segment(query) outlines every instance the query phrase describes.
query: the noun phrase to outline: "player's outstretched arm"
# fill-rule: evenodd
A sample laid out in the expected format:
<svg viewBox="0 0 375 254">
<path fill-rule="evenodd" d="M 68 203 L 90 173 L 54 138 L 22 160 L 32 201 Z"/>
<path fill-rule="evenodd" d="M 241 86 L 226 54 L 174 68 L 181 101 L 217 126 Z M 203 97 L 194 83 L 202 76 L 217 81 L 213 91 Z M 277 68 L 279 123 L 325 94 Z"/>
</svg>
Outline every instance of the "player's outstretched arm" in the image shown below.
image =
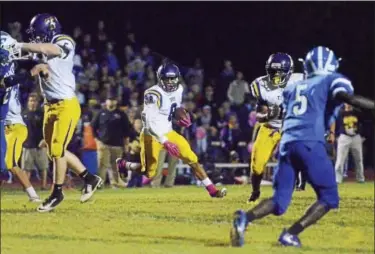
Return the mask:
<svg viewBox="0 0 375 254">
<path fill-rule="evenodd" d="M 342 91 L 341 91 L 336 94 L 336 99 L 342 102 L 350 104 L 350 105 L 366 109 L 375 110 L 375 103 L 374 101 L 364 97 L 357 95 L 352 95 Z"/>
<path fill-rule="evenodd" d="M 21 49 L 22 51 L 26 52 L 43 54 L 43 55 L 55 57 L 53 56 L 59 56 L 63 53 L 61 48 L 54 44 L 50 43 L 17 43 L 16 46 L 17 47 Z"/>
<path fill-rule="evenodd" d="M 44 76 L 48 76 L 48 67 L 45 65 L 40 64 L 38 65 L 37 65 L 31 70 L 24 73 L 21 73 L 4 78 L 2 82 L 1 83 L 2 86 L 6 87 L 10 87 L 14 86 L 18 84 L 29 84 L 29 83 L 25 81 L 30 80 L 39 74 L 43 74 Z"/>
</svg>

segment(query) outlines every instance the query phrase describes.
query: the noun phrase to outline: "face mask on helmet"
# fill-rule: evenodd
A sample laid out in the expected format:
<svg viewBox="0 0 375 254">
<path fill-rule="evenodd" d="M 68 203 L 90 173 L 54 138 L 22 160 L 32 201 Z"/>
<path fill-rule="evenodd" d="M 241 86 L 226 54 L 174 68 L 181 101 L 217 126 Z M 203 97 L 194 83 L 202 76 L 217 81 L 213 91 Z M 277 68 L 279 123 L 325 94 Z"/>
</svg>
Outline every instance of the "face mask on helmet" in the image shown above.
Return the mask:
<svg viewBox="0 0 375 254">
<path fill-rule="evenodd" d="M 7 52 L 8 58 L 9 59 L 5 59 L 4 54 L 5 56 L 5 52 L 3 52 L 3 65 L 5 61 L 10 62 L 16 60 L 25 60 L 29 59 L 30 54 L 26 55 L 22 55 L 22 53 L 21 49 L 16 47 L 16 45 L 17 41 L 11 37 L 8 33 L 1 31 L 0 34 L 0 48 Z"/>
<path fill-rule="evenodd" d="M 179 82 L 179 78 L 177 77 L 162 77 L 160 81 L 161 81 L 162 87 L 165 91 L 169 92 L 173 92 L 173 91 L 177 90 Z"/>
<path fill-rule="evenodd" d="M 273 68 L 269 69 L 268 68 L 267 72 L 270 82 L 272 82 L 273 85 L 280 86 L 284 85 L 287 81 L 289 77 L 288 73 L 281 69 L 271 69 Z"/>
</svg>

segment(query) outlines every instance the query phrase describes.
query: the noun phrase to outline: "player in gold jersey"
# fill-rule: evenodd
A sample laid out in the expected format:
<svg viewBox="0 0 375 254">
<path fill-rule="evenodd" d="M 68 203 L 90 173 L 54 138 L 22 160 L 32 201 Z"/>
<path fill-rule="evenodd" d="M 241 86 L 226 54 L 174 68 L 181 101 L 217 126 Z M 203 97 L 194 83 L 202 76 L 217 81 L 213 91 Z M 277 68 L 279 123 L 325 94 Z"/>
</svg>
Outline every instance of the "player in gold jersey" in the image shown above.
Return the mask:
<svg viewBox="0 0 375 254">
<path fill-rule="evenodd" d="M 42 54 L 44 63 L 48 66 L 49 73 L 49 77 L 40 77 L 40 85 L 45 99 L 44 114 L 44 124 L 43 131 L 48 150 L 48 153 L 54 164 L 54 186 L 51 194 L 38 208 L 38 212 L 47 212 L 53 210 L 64 198 L 62 190 L 68 164 L 84 181 L 84 187 L 82 191 L 81 202 L 87 201 L 101 184 L 102 180 L 100 177 L 90 174 L 78 158 L 73 154 L 67 151 L 67 147 L 72 137 L 81 114 L 81 109 L 75 91 L 75 78 L 72 72 L 73 66 L 73 57 L 75 53 L 75 42 L 70 36 L 61 34 L 61 26 L 56 17 L 49 14 L 38 14 L 31 20 L 29 28 L 27 32 L 31 35 L 32 43 L 18 43 L 15 47 L 29 53 Z"/>
<path fill-rule="evenodd" d="M 270 56 L 266 63 L 266 69 L 267 75 L 258 78 L 253 81 L 250 86 L 252 95 L 257 99 L 257 116 L 260 126 L 257 130 L 256 137 L 252 150 L 250 167 L 251 171 L 251 176 L 252 192 L 248 200 L 249 203 L 254 203 L 260 198 L 260 187 L 264 170 L 280 140 L 281 136 L 280 130 L 282 123 L 282 106 L 283 98 L 282 94 L 286 85 L 290 82 L 294 82 L 303 79 L 303 74 L 293 73 L 294 66 L 292 58 L 287 53 L 275 53 Z"/>
</svg>

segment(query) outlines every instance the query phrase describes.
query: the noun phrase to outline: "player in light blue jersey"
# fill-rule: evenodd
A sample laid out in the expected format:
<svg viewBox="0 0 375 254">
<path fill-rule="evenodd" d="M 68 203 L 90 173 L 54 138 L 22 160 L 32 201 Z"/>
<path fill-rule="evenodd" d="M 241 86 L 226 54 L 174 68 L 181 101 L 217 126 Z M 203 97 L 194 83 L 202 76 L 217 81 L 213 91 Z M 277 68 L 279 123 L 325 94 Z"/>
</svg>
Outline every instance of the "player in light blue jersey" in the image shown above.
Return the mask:
<svg viewBox="0 0 375 254">
<path fill-rule="evenodd" d="M 31 79 L 34 76 L 39 75 L 39 73 L 47 74 L 48 70 L 42 65 L 38 65 L 28 72 L 17 74 L 15 72 L 15 59 L 22 59 L 14 51 L 13 45 L 17 42 L 8 34 L 2 31 L 0 33 L 0 116 L 0 170 L 8 169 L 15 175 L 17 176 L 28 195 L 31 202 L 39 202 L 41 201 L 30 182 L 25 172 L 21 170 L 18 166 L 15 166 L 19 158 L 11 156 L 17 150 L 21 150 L 22 148 L 22 142 L 16 150 L 15 144 L 17 140 L 17 132 L 13 136 L 15 141 L 13 142 L 8 138 L 12 131 L 9 129 L 9 125 L 17 118 L 10 109 L 10 104 L 13 103 L 12 107 L 14 110 L 14 97 L 18 92 L 20 84 L 24 84 L 27 79 Z M 21 109 L 19 108 L 19 121 L 23 121 L 20 112 Z"/>
<path fill-rule="evenodd" d="M 308 182 L 316 192 L 317 200 L 300 219 L 289 228 L 283 230 L 278 240 L 282 245 L 300 247 L 301 243 L 298 236 L 303 230 L 319 221 L 329 210 L 339 207 L 339 198 L 333 165 L 328 156 L 325 147 L 325 133 L 328 128 L 329 119 L 333 115 L 335 108 L 344 102 L 364 108 L 374 110 L 375 106 L 374 102 L 365 98 L 353 94 L 353 88 L 349 79 L 336 72 L 339 64 L 333 51 L 325 47 L 316 47 L 307 54 L 304 64 L 306 79 L 287 86 L 283 93 L 284 101 L 284 108 L 286 113 L 283 124 L 279 152 L 279 159 L 273 181 L 274 192 L 273 197 L 263 200 L 255 207 L 247 212 L 240 210 L 235 212 L 231 236 L 231 245 L 241 247 L 244 243 L 244 233 L 249 223 L 271 214 L 279 216 L 285 213 L 291 201 L 295 183 L 296 171 L 300 170 L 305 173 Z"/>
</svg>

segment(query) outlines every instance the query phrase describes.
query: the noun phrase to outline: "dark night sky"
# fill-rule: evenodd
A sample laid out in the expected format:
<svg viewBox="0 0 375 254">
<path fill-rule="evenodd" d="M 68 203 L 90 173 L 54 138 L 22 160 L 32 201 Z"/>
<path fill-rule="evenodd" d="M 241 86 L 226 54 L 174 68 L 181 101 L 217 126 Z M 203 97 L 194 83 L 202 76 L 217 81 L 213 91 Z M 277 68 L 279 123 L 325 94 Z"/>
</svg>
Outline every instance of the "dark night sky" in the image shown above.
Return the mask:
<svg viewBox="0 0 375 254">
<path fill-rule="evenodd" d="M 230 58 L 234 63 L 236 68 L 244 71 L 249 80 L 264 74 L 264 63 L 268 56 L 275 51 L 284 51 L 290 53 L 298 66 L 297 57 L 303 57 L 312 46 L 323 45 L 330 47 L 340 56 L 344 58 L 340 70 L 352 80 L 358 93 L 371 95 L 374 87 L 374 33 L 375 29 L 374 2 L 309 2 L 198 2 L 49 2 L 2 2 L 2 23 L 18 20 L 26 25 L 35 13 L 48 12 L 57 16 L 65 29 L 65 33 L 71 33 L 74 26 L 78 25 L 90 27 L 95 31 L 98 18 L 106 21 L 106 29 L 114 32 L 119 39 L 124 34 L 126 21 L 131 21 L 139 41 L 147 43 L 153 49 L 183 65 L 192 65 L 193 59 L 198 56 L 202 58 L 205 69 L 209 76 L 215 76 L 221 70 L 223 58 Z"/>
</svg>

